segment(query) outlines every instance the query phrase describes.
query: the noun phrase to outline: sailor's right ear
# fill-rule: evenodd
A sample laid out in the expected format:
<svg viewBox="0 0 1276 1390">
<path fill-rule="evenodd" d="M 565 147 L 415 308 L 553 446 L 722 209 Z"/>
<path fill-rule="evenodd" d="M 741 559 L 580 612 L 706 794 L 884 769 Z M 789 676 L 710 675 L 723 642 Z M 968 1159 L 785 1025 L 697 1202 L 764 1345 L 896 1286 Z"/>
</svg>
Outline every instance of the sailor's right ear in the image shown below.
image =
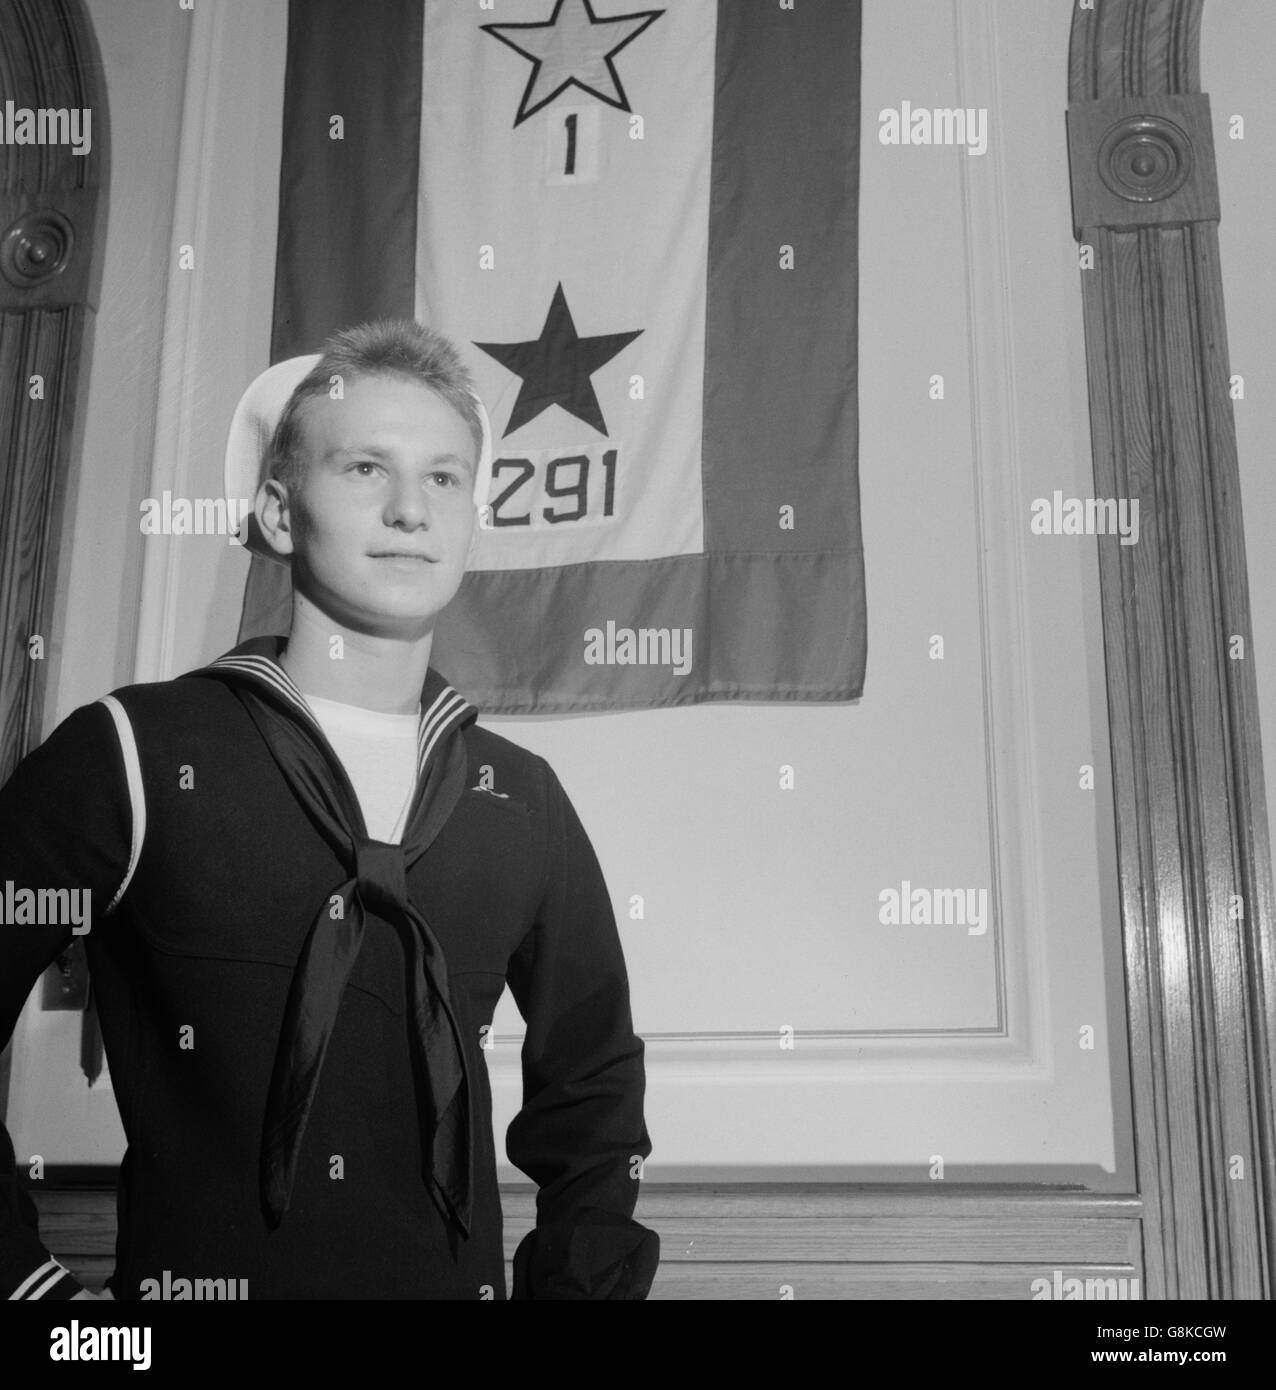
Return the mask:
<svg viewBox="0 0 1276 1390">
<path fill-rule="evenodd" d="M 294 518 L 287 485 L 274 478 L 268 478 L 261 485 L 256 495 L 253 513 L 247 524 L 249 529 L 256 528 L 259 545 L 254 548 L 247 539 L 244 543 L 256 552 L 284 564 L 288 564 L 295 549 L 293 531 Z"/>
<path fill-rule="evenodd" d="M 274 559 L 282 559 L 266 542 L 256 502 L 259 490 L 265 481 L 266 459 L 275 427 L 292 393 L 320 360 L 320 354 L 309 354 L 280 361 L 259 374 L 244 392 L 234 412 L 227 441 L 224 472 L 227 499 L 255 498 L 252 513 L 244 520 L 239 537 L 242 544 L 255 553 Z"/>
</svg>

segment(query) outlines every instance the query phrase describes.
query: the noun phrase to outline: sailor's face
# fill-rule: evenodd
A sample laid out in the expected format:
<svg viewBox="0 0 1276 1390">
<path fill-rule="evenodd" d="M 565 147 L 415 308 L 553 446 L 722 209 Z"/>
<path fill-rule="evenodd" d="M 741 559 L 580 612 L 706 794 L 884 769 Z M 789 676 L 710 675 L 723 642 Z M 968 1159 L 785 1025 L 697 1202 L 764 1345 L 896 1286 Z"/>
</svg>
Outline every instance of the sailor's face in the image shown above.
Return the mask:
<svg viewBox="0 0 1276 1390">
<path fill-rule="evenodd" d="M 346 382 L 343 400 L 319 397 L 304 402 L 299 415 L 300 484 L 289 490 L 293 585 L 334 621 L 368 634 L 411 638 L 423 635 L 459 588 L 475 536 L 476 511 L 472 494 L 478 453 L 467 422 L 440 396 L 419 382 L 397 376 L 367 376 Z"/>
</svg>

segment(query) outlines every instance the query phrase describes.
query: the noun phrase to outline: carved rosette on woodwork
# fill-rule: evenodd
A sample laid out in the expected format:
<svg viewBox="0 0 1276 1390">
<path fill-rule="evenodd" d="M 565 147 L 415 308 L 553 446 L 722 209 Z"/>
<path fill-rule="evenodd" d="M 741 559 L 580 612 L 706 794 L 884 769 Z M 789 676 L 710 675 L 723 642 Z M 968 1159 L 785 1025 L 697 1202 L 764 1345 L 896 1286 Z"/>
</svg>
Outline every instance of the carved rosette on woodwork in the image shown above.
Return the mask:
<svg viewBox="0 0 1276 1390">
<path fill-rule="evenodd" d="M 1148 203 L 1168 198 L 1180 188 L 1190 176 L 1193 160 L 1191 143 L 1185 131 L 1171 120 L 1148 115 L 1126 117 L 1112 126 L 1099 145 L 1097 160 L 1099 173 L 1107 187 L 1118 196 L 1133 202 Z"/>
<path fill-rule="evenodd" d="M 66 216 L 54 208 L 39 208 L 24 213 L 7 229 L 0 240 L 0 272 L 9 283 L 20 289 L 32 288 L 50 280 L 64 271 L 71 260 L 75 246 L 74 228 Z"/>
<path fill-rule="evenodd" d="M 103 245 L 99 213 L 99 190 L 106 176 L 109 141 L 109 118 L 96 39 L 82 0 L 0 0 L 0 92 L 8 105 L 27 111 L 92 112 L 92 142 L 80 148 L 65 138 L 42 138 L 39 143 L 0 142 L 0 314 L 19 314 L 55 308 L 97 307 Z"/>
<path fill-rule="evenodd" d="M 1084 228 L 1128 228 L 1218 220 L 1219 214 L 1208 96 L 1198 93 L 1109 99 L 1074 106 L 1067 112 L 1075 231 L 1080 238 Z"/>
</svg>

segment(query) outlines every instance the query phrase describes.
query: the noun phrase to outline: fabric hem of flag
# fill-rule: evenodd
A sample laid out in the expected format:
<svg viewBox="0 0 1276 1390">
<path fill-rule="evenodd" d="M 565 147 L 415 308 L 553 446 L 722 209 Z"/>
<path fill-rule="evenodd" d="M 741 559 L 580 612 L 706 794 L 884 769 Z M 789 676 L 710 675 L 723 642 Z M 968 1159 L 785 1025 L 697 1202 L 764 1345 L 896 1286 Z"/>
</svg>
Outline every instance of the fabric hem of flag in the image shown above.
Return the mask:
<svg viewBox="0 0 1276 1390">
<path fill-rule="evenodd" d="M 641 698 L 628 702 L 619 697 L 599 697 L 595 703 L 582 697 L 566 697 L 560 702 L 541 697 L 525 702 L 504 698 L 499 709 L 483 706 L 481 691 L 477 698 L 485 717 L 515 717 L 523 715 L 559 715 L 577 713 L 635 712 L 648 709 L 687 707 L 705 703 L 816 704 L 854 703 L 862 698 L 863 690 L 840 692 L 793 691 L 771 687 L 763 689 L 717 689 L 701 685 L 689 695 L 667 698 Z"/>
<path fill-rule="evenodd" d="M 552 585 L 540 571 L 487 571 L 470 574 L 436 625 L 432 661 L 455 688 L 488 714 L 528 714 L 651 708 L 746 700 L 812 703 L 857 700 L 863 693 L 868 634 L 850 616 L 864 604 L 863 551 L 804 553 L 785 552 L 760 558 L 751 552 L 575 566 L 554 570 Z M 538 687 L 508 680 L 494 686 L 485 674 L 500 669 L 495 656 L 527 630 L 537 631 L 545 659 L 536 672 Z M 760 626 L 771 635 L 765 648 L 747 640 Z M 701 612 L 712 610 L 717 619 L 707 641 Z M 809 641 L 810 623 L 826 635 L 825 641 Z M 614 677 L 622 666 L 629 677 L 622 691 Z M 804 621 L 783 616 L 805 610 Z"/>
</svg>

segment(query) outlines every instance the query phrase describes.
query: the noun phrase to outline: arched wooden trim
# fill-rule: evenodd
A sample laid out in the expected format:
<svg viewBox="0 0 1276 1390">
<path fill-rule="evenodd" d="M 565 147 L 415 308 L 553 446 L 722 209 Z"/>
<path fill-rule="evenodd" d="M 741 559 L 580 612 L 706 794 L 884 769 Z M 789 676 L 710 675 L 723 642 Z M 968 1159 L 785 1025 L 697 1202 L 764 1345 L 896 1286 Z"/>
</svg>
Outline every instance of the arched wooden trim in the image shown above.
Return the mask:
<svg viewBox="0 0 1276 1390">
<path fill-rule="evenodd" d="M 1135 547 L 1100 538 L 1100 570 L 1129 1013 L 1137 1170 L 1143 1206 L 1146 1293 L 1151 1298 L 1271 1298 L 1276 1162 L 1272 1113 L 1274 961 L 1272 880 L 1217 230 L 1219 214 L 1208 97 L 1199 92 L 1199 38 L 1203 0 L 1098 0 L 1073 12 L 1068 117 L 1075 231 L 1082 248 L 1082 281 L 1096 495 L 1141 499 L 1141 538 Z"/>
<path fill-rule="evenodd" d="M 81 0 L 0 0 L 0 89 L 17 112 L 90 112 L 86 153 L 62 143 L 0 143 L 0 400 L 0 436 L 5 464 L 0 522 L 0 612 L 3 618 L 0 675 L 0 781 L 39 737 L 46 663 L 29 659 L 28 638 L 38 634 L 49 640 L 53 571 L 75 413 L 76 387 L 82 341 L 97 301 L 102 241 L 98 195 L 106 180 L 107 115 L 97 46 Z M 55 134 L 70 128 L 50 122 L 42 133 Z M 42 377 L 43 397 L 30 380 Z"/>
<path fill-rule="evenodd" d="M 11 107 L 23 127 L 6 128 L 0 147 L 0 783 L 42 736 L 47 669 L 58 639 L 51 631 L 56 567 L 77 428 L 79 367 L 91 338 L 101 272 L 108 121 L 99 52 L 82 0 L 0 0 L 0 83 L 6 123 Z M 8 1050 L 0 1059 L 0 1114 L 8 1097 Z M 35 637 L 43 642 L 42 656 L 31 648 Z M 23 112 L 32 112 L 33 127 L 27 129 Z"/>
</svg>

